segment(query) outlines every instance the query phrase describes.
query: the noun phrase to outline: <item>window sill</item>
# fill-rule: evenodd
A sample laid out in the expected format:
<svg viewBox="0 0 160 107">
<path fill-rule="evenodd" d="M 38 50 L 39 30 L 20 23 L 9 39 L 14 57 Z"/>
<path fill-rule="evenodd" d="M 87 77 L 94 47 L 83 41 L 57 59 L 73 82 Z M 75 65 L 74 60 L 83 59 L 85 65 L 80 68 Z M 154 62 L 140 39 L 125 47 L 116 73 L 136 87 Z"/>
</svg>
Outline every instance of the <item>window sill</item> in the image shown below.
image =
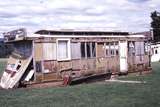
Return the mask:
<svg viewBox="0 0 160 107">
<path fill-rule="evenodd" d="M 58 62 L 69 61 L 72 59 L 68 58 L 66 59 L 57 59 Z"/>
</svg>

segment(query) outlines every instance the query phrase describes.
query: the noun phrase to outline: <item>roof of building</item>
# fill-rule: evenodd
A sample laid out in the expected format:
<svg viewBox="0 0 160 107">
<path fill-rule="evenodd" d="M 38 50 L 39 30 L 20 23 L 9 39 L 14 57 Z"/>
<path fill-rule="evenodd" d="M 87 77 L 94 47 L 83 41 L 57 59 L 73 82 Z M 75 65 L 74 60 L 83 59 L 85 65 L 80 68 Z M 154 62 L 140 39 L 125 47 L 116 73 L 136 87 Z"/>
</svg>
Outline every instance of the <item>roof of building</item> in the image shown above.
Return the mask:
<svg viewBox="0 0 160 107">
<path fill-rule="evenodd" d="M 131 35 L 131 34 L 127 32 L 114 31 L 110 31 L 100 30 L 102 31 L 96 30 L 98 31 L 94 30 L 72 30 L 74 29 L 65 30 L 59 29 L 61 30 L 39 30 L 34 33 L 29 33 L 25 30 L 27 29 L 19 29 L 17 30 L 12 31 L 5 33 L 4 34 L 5 42 L 9 42 L 13 41 L 22 40 L 25 38 L 27 39 L 38 38 L 43 38 L 47 37 L 52 38 L 70 38 L 74 37 L 79 38 L 97 38 L 101 37 L 108 38 L 118 38 L 116 37 L 121 38 L 132 38 L 136 37 L 137 38 L 141 37 L 144 38 L 144 35 L 137 34 L 135 35 Z"/>
<path fill-rule="evenodd" d="M 110 31 L 95 31 L 91 30 L 93 31 L 85 30 L 38 30 L 40 31 L 36 31 L 35 34 L 46 35 L 129 35 L 129 33 L 127 32 L 118 32 L 114 31 L 116 32 Z"/>
</svg>

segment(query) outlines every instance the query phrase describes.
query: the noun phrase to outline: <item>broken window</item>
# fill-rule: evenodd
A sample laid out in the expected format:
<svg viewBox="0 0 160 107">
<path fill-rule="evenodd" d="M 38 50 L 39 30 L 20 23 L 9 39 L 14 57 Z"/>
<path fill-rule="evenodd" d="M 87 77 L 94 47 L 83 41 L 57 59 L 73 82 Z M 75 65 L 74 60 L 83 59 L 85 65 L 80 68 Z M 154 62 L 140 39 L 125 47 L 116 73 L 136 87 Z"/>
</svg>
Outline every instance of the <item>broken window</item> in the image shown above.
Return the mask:
<svg viewBox="0 0 160 107">
<path fill-rule="evenodd" d="M 16 42 L 14 45 L 14 50 L 12 54 L 12 56 L 22 58 L 26 58 L 30 56 L 31 54 L 32 56 L 32 42 L 30 41 L 22 41 L 20 42 Z"/>
<path fill-rule="evenodd" d="M 81 45 L 81 57 L 84 58 L 85 58 L 85 42 L 82 42 Z"/>
<path fill-rule="evenodd" d="M 156 48 L 155 50 L 155 54 L 158 54 L 158 52 Z"/>
<path fill-rule="evenodd" d="M 96 49 L 95 42 L 82 42 L 81 45 L 81 57 L 84 58 L 89 58 L 96 57 Z"/>
<path fill-rule="evenodd" d="M 119 50 L 118 41 L 117 41 L 114 43 L 115 55 L 119 55 Z"/>
<path fill-rule="evenodd" d="M 87 56 L 87 58 L 90 58 L 91 56 L 91 48 L 90 43 L 86 43 Z"/>
<path fill-rule="evenodd" d="M 95 42 L 92 42 L 92 47 L 91 45 L 92 50 L 91 54 L 92 52 L 92 57 L 96 57 L 96 49 Z"/>
<path fill-rule="evenodd" d="M 135 42 L 135 54 L 138 55 L 144 55 L 144 42 Z"/>
<path fill-rule="evenodd" d="M 133 41 L 129 41 L 128 44 L 128 54 L 130 55 L 134 55 L 135 53 L 135 42 Z"/>
<path fill-rule="evenodd" d="M 108 41 L 106 44 L 106 56 L 109 56 L 110 54 L 110 46 Z"/>
<path fill-rule="evenodd" d="M 106 42 L 105 45 L 106 52 L 106 56 L 114 56 L 119 54 L 119 52 L 118 48 L 119 50 L 118 45 L 118 41 L 114 41 L 116 42 Z"/>
<path fill-rule="evenodd" d="M 58 60 L 69 60 L 70 58 L 70 40 L 66 39 L 60 39 L 58 40 L 57 41 L 57 48 L 58 52 L 57 50 L 57 56 Z"/>
</svg>

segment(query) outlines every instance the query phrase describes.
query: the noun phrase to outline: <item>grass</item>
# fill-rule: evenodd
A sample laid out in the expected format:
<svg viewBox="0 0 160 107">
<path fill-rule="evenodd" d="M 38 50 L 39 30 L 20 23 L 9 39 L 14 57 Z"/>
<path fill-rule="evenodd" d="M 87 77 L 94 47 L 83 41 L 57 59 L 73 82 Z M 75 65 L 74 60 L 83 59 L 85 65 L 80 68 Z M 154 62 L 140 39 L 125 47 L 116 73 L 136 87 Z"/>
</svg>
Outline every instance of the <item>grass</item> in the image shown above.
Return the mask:
<svg viewBox="0 0 160 107">
<path fill-rule="evenodd" d="M 134 80 L 143 80 L 147 82 L 146 84 L 138 84 L 116 83 L 104 83 L 84 84 L 73 86 L 55 88 L 35 89 L 27 89 L 5 90 L 0 90 L 0 102 L 1 106 L 6 107 L 31 107 L 29 106 L 36 107 L 51 107 L 49 106 L 58 107 L 160 107 L 160 67 L 160 63 L 154 63 L 152 64 L 153 68 L 153 73 L 145 76 L 131 76 L 121 79 Z"/>
</svg>

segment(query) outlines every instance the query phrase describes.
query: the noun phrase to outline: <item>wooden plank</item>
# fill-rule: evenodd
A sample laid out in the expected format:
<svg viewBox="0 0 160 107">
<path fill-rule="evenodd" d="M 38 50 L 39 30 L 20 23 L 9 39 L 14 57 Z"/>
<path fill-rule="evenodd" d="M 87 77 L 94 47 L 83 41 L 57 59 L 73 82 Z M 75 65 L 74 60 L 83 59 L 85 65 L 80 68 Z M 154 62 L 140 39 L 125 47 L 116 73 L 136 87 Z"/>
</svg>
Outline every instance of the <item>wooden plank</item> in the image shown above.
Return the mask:
<svg viewBox="0 0 160 107">
<path fill-rule="evenodd" d="M 43 56 L 43 44 L 41 43 L 35 43 L 35 51 L 34 49 L 35 57 L 36 62 L 37 61 L 41 61 Z"/>
<path fill-rule="evenodd" d="M 56 60 L 56 52 L 57 54 L 56 49 L 56 43 L 43 43 L 43 56 L 44 60 Z"/>
<path fill-rule="evenodd" d="M 81 57 L 80 44 L 81 43 L 71 43 L 71 59 L 80 59 Z"/>
<path fill-rule="evenodd" d="M 104 43 L 97 43 L 96 49 L 96 53 L 97 57 L 105 57 L 105 55 L 104 52 L 105 54 Z"/>
<path fill-rule="evenodd" d="M 1 79 L 1 84 L 2 88 L 9 89 L 9 88 L 13 88 L 19 81 L 23 75 L 26 70 L 32 59 L 32 54 L 29 58 L 25 59 L 19 59 L 13 58 L 11 55 L 7 64 L 7 68 L 5 69 L 8 69 L 12 72 L 10 73 L 4 72 Z"/>
</svg>

